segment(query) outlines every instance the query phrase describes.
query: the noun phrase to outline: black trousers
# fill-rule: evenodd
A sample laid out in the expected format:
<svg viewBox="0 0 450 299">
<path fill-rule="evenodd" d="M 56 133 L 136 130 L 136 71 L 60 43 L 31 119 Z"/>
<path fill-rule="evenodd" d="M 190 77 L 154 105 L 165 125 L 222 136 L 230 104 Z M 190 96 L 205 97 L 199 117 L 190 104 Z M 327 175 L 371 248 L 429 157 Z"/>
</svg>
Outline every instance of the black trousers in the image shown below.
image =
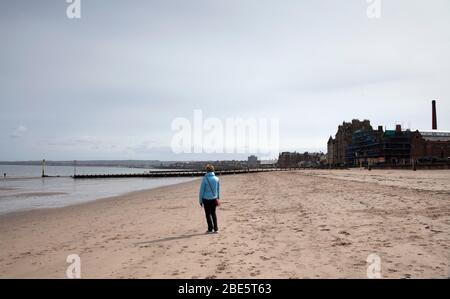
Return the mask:
<svg viewBox="0 0 450 299">
<path fill-rule="evenodd" d="M 203 201 L 203 205 L 205 210 L 205 214 L 207 222 L 208 227 L 208 231 L 218 231 L 217 219 L 216 212 L 216 200 L 210 200 L 204 199 Z"/>
</svg>

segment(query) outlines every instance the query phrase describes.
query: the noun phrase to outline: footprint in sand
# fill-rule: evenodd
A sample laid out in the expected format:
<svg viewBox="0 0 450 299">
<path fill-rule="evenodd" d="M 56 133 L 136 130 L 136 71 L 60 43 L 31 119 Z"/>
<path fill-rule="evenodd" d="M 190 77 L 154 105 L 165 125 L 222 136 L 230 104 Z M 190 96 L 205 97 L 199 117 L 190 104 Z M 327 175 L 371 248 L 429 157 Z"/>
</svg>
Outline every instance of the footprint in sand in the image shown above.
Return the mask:
<svg viewBox="0 0 450 299">
<path fill-rule="evenodd" d="M 222 248 L 222 249 L 218 251 L 218 253 L 223 254 L 227 253 L 226 252 L 226 248 Z"/>
<path fill-rule="evenodd" d="M 251 273 L 250 272 L 250 276 L 254 277 L 258 275 L 260 275 L 261 271 L 260 273 L 260 270 L 257 270 L 255 271 Z"/>
<path fill-rule="evenodd" d="M 216 267 L 218 268 L 216 268 L 219 273 L 225 270 L 227 266 L 227 262 L 223 261 Z"/>
</svg>

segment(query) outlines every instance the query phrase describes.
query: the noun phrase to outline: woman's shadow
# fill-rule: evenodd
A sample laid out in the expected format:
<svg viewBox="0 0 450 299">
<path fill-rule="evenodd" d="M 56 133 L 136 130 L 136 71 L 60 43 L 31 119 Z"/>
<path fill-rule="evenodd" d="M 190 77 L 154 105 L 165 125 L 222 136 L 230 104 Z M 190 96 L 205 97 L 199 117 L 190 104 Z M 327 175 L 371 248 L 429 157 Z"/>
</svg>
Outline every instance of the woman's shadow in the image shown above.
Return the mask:
<svg viewBox="0 0 450 299">
<path fill-rule="evenodd" d="M 205 236 L 208 234 L 202 233 L 197 233 L 193 234 L 188 234 L 179 236 L 163 238 L 147 241 L 134 243 L 134 245 L 145 247 L 152 244 L 157 243 L 163 242 L 170 241 L 178 240 L 187 239 L 198 236 Z"/>
</svg>

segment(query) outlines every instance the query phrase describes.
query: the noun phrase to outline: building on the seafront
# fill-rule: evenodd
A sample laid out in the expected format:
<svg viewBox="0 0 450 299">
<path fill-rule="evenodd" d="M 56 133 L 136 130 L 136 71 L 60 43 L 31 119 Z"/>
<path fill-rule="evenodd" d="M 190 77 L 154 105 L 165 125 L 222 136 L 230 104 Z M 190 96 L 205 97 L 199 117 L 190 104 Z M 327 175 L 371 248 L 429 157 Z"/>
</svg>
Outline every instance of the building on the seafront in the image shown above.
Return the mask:
<svg viewBox="0 0 450 299">
<path fill-rule="evenodd" d="M 249 168 L 257 168 L 259 163 L 258 158 L 254 155 L 252 155 L 248 157 L 247 166 Z"/>
<path fill-rule="evenodd" d="M 412 163 L 418 164 L 422 163 L 445 162 L 450 164 L 450 132 L 446 131 L 438 131 L 437 122 L 436 101 L 432 100 L 432 131 L 420 130 L 415 131 L 412 135 L 411 142 L 411 157 Z"/>
<path fill-rule="evenodd" d="M 321 152 L 317 153 L 312 153 L 306 152 L 302 153 L 292 152 L 283 152 L 279 154 L 278 163 L 277 167 L 284 168 L 310 167 L 318 167 L 326 163 L 326 155 Z"/>
<path fill-rule="evenodd" d="M 361 129 L 368 130 L 373 130 L 369 120 L 365 120 L 361 121 L 357 119 L 354 119 L 350 122 L 343 122 L 341 126 L 339 124 L 337 132 L 334 139 L 331 135 L 327 145 L 328 155 L 327 153 L 328 164 L 332 166 L 345 166 L 346 162 L 346 149 L 348 145 L 352 142 L 352 137 L 354 132 Z"/>
<path fill-rule="evenodd" d="M 168 162 L 158 168 L 174 169 L 197 170 L 205 170 L 205 166 L 208 164 L 213 164 L 216 170 L 224 170 L 243 169 L 247 169 L 247 161 L 235 160 L 218 160 L 214 161 L 180 161 Z"/>
<path fill-rule="evenodd" d="M 397 125 L 395 130 L 389 130 L 383 131 L 381 126 L 376 130 L 358 130 L 353 134 L 352 143 L 346 148 L 346 166 L 353 166 L 382 165 L 396 166 L 403 165 L 420 164 L 434 162 L 448 162 L 450 155 L 450 132 L 434 131 L 429 132 L 417 130 L 413 132 L 409 130 L 402 130 L 400 125 Z"/>
<path fill-rule="evenodd" d="M 352 137 L 352 142 L 346 147 L 346 154 L 345 165 L 350 166 L 372 165 L 387 164 L 395 166 L 398 165 L 407 165 L 410 163 L 411 145 L 411 140 L 412 132 L 409 130 L 402 131 L 401 125 L 396 125 L 396 130 L 384 130 L 380 125 L 377 130 L 369 129 L 363 129 L 355 131 Z"/>
<path fill-rule="evenodd" d="M 423 163 L 438 161 L 449 161 L 450 157 L 450 132 L 436 131 L 420 131 L 416 130 L 418 131 L 413 132 L 411 142 L 411 157 L 414 163 L 418 164 Z"/>
<path fill-rule="evenodd" d="M 272 168 L 276 168 L 277 166 L 277 162 L 279 162 L 275 159 L 270 159 L 268 160 L 259 160 L 258 168 L 266 168 L 264 169 Z"/>
<path fill-rule="evenodd" d="M 377 130 L 373 129 L 368 120 L 361 122 L 353 119 L 352 123 L 344 123 L 338 127 L 338 131 L 335 138 L 330 137 L 328 141 L 328 162 L 330 167 L 343 167 L 378 165 L 394 166 L 407 165 L 415 165 L 433 163 L 450 164 L 450 132 L 441 131 L 437 131 L 436 101 L 432 101 L 432 131 L 419 130 L 413 131 L 409 129 L 403 131 L 401 125 L 396 125 L 395 130 L 383 130 L 383 126 L 378 126 Z M 344 151 L 344 159 L 342 159 L 342 151 Z"/>
</svg>

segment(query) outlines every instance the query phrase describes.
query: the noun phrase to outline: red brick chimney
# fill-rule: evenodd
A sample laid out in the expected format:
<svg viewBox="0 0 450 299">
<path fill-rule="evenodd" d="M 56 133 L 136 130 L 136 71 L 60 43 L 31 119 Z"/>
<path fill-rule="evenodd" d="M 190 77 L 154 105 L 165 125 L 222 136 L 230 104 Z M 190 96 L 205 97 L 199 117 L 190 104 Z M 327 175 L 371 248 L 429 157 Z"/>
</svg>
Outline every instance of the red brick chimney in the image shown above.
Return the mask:
<svg viewBox="0 0 450 299">
<path fill-rule="evenodd" d="M 402 131 L 401 125 L 397 124 L 396 127 L 396 133 L 401 133 Z"/>
<path fill-rule="evenodd" d="M 436 106 L 436 102 L 434 99 L 432 102 L 432 130 L 437 130 L 437 123 Z"/>
</svg>

